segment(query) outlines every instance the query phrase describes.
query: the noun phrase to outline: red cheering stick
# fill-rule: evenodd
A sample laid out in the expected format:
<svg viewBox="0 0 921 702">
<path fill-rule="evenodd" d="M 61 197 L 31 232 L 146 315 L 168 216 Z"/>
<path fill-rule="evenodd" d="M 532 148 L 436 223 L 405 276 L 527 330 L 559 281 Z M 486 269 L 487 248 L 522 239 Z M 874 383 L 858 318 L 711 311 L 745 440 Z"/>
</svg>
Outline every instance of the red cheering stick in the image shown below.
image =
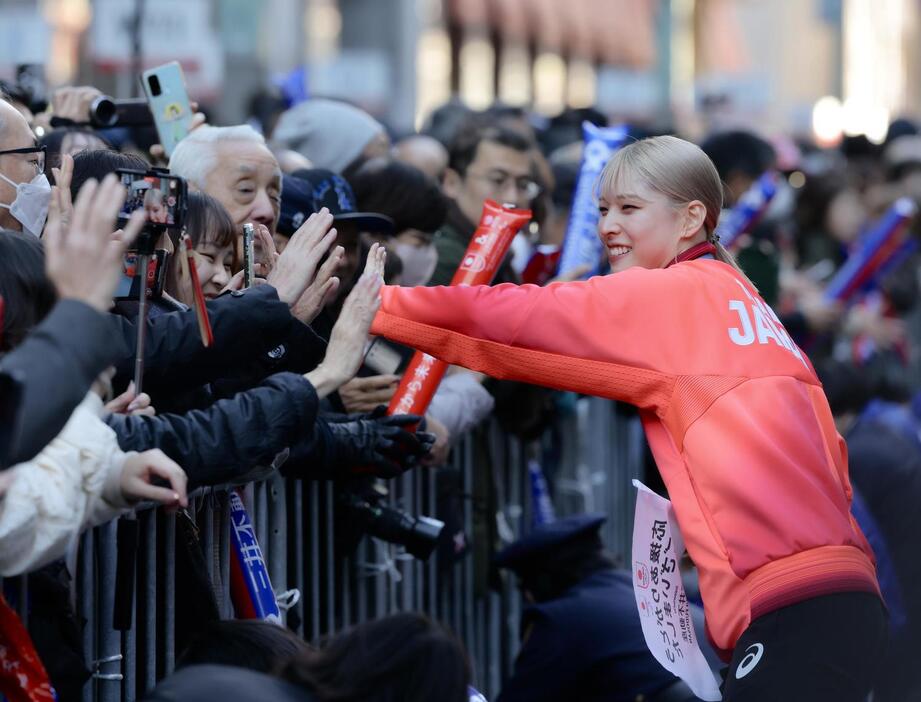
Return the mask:
<svg viewBox="0 0 921 702">
<path fill-rule="evenodd" d="M 531 219 L 531 210 L 504 207 L 491 200 L 486 200 L 479 224 L 450 285 L 484 285 L 492 282 L 518 230 Z M 448 367 L 445 363 L 427 354 L 416 352 L 406 370 L 399 386 L 388 407 L 387 415 L 408 414 L 424 415 Z"/>
<path fill-rule="evenodd" d="M 213 344 L 213 334 L 208 315 L 203 293 L 194 259 L 194 253 L 190 237 L 184 233 L 180 241 L 181 250 L 179 257 L 183 276 L 191 282 L 194 301 L 193 305 L 197 319 L 202 342 L 206 348 Z"/>
</svg>

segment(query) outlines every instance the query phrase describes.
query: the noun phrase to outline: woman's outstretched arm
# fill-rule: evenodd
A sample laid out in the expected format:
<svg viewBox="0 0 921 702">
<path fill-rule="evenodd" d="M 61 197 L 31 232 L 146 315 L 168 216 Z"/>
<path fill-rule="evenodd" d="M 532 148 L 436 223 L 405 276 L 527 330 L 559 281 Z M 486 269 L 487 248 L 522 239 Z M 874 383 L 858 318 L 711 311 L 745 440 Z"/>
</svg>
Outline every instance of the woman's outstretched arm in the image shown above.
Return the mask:
<svg viewBox="0 0 921 702">
<path fill-rule="evenodd" d="M 676 308 L 668 302 L 673 275 L 638 269 L 611 276 L 597 277 L 585 282 L 555 284 L 546 287 L 506 285 L 493 286 L 412 288 L 384 287 L 382 304 L 371 331 L 445 360 L 498 378 L 522 381 L 630 402 L 642 407 L 659 408 L 668 401 L 674 381 Z"/>
</svg>

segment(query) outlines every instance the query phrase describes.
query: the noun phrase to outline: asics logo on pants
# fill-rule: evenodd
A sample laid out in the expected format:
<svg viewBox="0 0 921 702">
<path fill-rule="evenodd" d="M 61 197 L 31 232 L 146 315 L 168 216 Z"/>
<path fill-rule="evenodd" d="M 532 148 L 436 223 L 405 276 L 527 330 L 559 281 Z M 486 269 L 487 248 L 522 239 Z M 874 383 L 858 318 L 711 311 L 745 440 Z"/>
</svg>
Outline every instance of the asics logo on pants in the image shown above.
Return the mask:
<svg viewBox="0 0 921 702">
<path fill-rule="evenodd" d="M 736 679 L 742 679 L 753 670 L 761 659 L 764 651 L 764 646 L 758 642 L 746 648 L 746 655 L 742 660 L 736 670 L 735 675 Z"/>
</svg>

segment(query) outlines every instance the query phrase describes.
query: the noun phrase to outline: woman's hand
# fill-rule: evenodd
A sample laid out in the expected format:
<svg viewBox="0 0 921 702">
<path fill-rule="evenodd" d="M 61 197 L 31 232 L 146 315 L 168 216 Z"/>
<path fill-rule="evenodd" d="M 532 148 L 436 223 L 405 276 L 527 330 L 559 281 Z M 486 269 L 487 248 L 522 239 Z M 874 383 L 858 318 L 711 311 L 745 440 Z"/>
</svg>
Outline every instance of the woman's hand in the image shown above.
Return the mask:
<svg viewBox="0 0 921 702">
<path fill-rule="evenodd" d="M 319 262 L 329 249 L 336 237 L 336 230 L 332 228 L 333 218 L 327 208 L 322 208 L 319 212 L 312 214 L 293 235 L 282 253 L 274 263 L 273 269 L 267 276 L 267 282 L 275 288 L 280 300 L 293 307 L 313 281 Z"/>
<path fill-rule="evenodd" d="M 316 369 L 305 376 L 313 385 L 321 398 L 332 392 L 354 376 L 361 364 L 365 345 L 372 321 L 380 305 L 380 290 L 383 284 L 383 275 L 386 251 L 380 244 L 376 243 L 371 246 L 364 272 L 345 301 L 338 320 L 332 331 L 324 360 Z"/>
<path fill-rule="evenodd" d="M 291 314 L 305 324 L 310 324 L 336 295 L 339 289 L 340 279 L 334 275 L 338 269 L 344 253 L 343 247 L 337 245 L 321 267 L 314 279 L 291 309 Z"/>
<path fill-rule="evenodd" d="M 71 195 L 71 187 L 74 164 L 73 157 L 68 154 L 61 154 L 61 168 L 52 167 L 55 184 L 53 195 L 62 226 L 65 230 L 69 228 L 73 212 L 73 205 Z"/>
<path fill-rule="evenodd" d="M 273 238 L 267 227 L 263 224 L 255 224 L 255 255 L 256 261 L 254 267 L 254 275 L 264 278 L 268 277 L 280 255 L 277 251 Z"/>
<path fill-rule="evenodd" d="M 113 399 L 105 405 L 105 410 L 112 414 L 121 414 L 135 416 L 140 415 L 155 416 L 156 412 L 151 403 L 151 397 L 146 393 L 136 394 L 135 390 L 134 381 L 131 380 L 125 392 Z"/>
<path fill-rule="evenodd" d="M 234 274 L 226 286 L 221 290 L 221 294 L 232 291 L 238 291 L 243 289 L 244 277 L 245 271 L 241 270 Z"/>
<path fill-rule="evenodd" d="M 90 119 L 90 108 L 94 100 L 102 95 L 100 90 L 91 86 L 67 86 L 56 89 L 52 94 L 51 105 L 53 117 L 70 120 L 78 124 L 87 124 Z"/>
<path fill-rule="evenodd" d="M 79 193 L 69 222 L 65 221 L 63 194 L 59 188 L 53 189 L 47 224 L 43 236 L 46 272 L 54 283 L 60 297 L 79 300 L 105 313 L 112 306 L 112 298 L 122 270 L 124 251 L 144 225 L 144 213 L 140 210 L 132 214 L 121 235 L 113 236 L 116 218 L 127 193 L 114 174 L 109 174 L 99 183 L 91 179 L 84 184 Z"/>
<path fill-rule="evenodd" d="M 120 486 L 123 497 L 129 501 L 151 500 L 169 507 L 186 507 L 188 503 L 186 487 L 188 478 L 181 468 L 158 449 L 155 449 L 129 456 L 125 461 L 120 478 Z M 165 480 L 170 487 L 163 487 L 152 484 L 155 479 Z"/>
<path fill-rule="evenodd" d="M 347 413 L 352 414 L 371 412 L 380 405 L 388 405 L 399 386 L 400 376 L 396 375 L 378 375 L 366 377 L 357 377 L 353 378 L 339 388 L 339 395 Z"/>
<path fill-rule="evenodd" d="M 451 447 L 451 438 L 449 430 L 439 421 L 430 415 L 426 415 L 426 430 L 434 436 L 435 440 L 429 454 L 422 459 L 422 464 L 426 466 L 441 466 L 446 464 L 448 459 Z"/>
</svg>

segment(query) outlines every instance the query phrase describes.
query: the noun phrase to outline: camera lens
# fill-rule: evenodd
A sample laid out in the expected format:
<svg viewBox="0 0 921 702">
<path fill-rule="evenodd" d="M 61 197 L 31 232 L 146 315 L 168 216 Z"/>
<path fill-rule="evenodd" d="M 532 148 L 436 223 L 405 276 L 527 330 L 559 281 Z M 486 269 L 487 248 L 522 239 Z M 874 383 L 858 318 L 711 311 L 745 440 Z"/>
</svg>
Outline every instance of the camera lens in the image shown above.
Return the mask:
<svg viewBox="0 0 921 702">
<path fill-rule="evenodd" d="M 385 505 L 374 504 L 354 494 L 348 494 L 343 501 L 368 535 L 402 546 L 412 555 L 419 560 L 428 560 L 436 547 L 444 526 L 440 520 L 425 516 L 414 516 Z"/>
<path fill-rule="evenodd" d="M 93 100 L 90 107 L 90 120 L 93 125 L 97 127 L 111 127 L 115 125 L 118 116 L 117 107 L 113 99 L 107 96 L 100 96 Z"/>
<path fill-rule="evenodd" d="M 415 519 L 408 539 L 405 544 L 407 551 L 420 560 L 427 560 L 436 547 L 445 524 L 439 520 L 425 516 L 419 516 L 410 518 Z"/>
</svg>

